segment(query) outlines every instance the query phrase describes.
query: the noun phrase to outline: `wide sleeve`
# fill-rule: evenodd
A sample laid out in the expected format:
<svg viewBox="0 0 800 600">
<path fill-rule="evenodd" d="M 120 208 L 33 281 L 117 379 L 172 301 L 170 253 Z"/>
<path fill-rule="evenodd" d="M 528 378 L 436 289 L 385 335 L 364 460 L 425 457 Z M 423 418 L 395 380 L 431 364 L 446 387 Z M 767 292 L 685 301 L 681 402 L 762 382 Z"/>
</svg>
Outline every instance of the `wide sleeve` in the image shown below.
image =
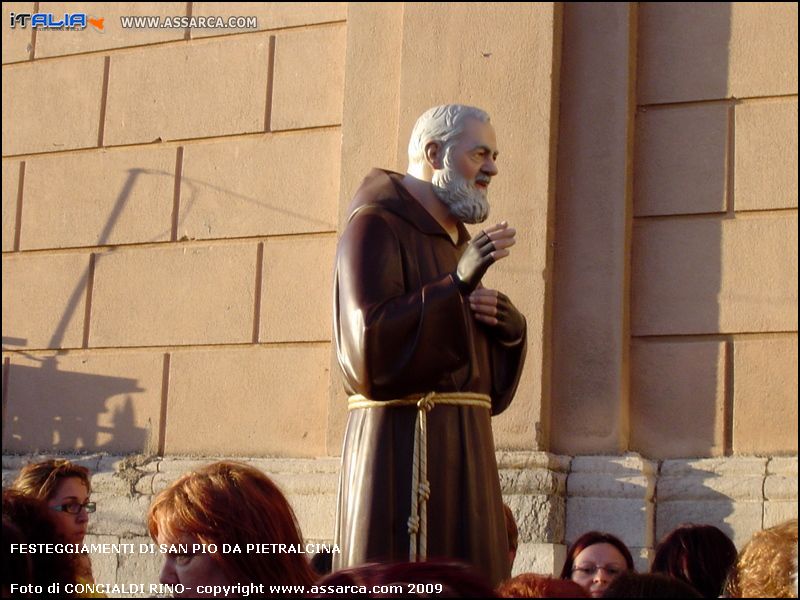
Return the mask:
<svg viewBox="0 0 800 600">
<path fill-rule="evenodd" d="M 522 372 L 526 355 L 527 345 L 527 322 L 526 327 L 520 340 L 510 343 L 505 343 L 497 339 L 493 340 L 491 344 L 492 392 L 492 415 L 495 416 L 503 412 L 510 404 L 517 389 Z"/>
<path fill-rule="evenodd" d="M 338 359 L 350 389 L 371 399 L 391 399 L 432 390 L 444 373 L 449 373 L 466 364 L 469 359 L 466 307 L 451 275 L 446 274 L 413 290 L 413 278 L 403 265 L 415 257 L 406 255 L 413 250 L 403 248 L 397 233 L 378 212 L 362 211 L 349 224 L 339 243 L 337 254 L 334 307 L 335 333 Z"/>
</svg>

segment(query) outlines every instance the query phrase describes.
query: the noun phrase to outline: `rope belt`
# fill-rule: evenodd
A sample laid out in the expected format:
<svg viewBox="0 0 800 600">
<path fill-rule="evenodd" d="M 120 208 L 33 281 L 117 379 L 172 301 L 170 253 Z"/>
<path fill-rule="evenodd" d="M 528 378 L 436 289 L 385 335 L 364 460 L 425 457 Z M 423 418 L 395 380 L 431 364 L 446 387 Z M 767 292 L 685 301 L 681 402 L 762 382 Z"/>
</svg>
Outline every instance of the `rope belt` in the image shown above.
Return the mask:
<svg viewBox="0 0 800 600">
<path fill-rule="evenodd" d="M 491 409 L 491 401 L 488 395 L 468 392 L 456 393 L 441 393 L 431 392 L 422 396 L 383 401 L 369 400 L 360 395 L 349 396 L 348 409 L 405 407 L 414 406 L 418 408 L 415 426 L 411 494 L 411 514 L 408 520 L 408 531 L 410 540 L 409 561 L 414 562 L 427 559 L 427 501 L 430 496 L 430 486 L 427 477 L 427 413 L 436 405 L 476 406 Z"/>
</svg>

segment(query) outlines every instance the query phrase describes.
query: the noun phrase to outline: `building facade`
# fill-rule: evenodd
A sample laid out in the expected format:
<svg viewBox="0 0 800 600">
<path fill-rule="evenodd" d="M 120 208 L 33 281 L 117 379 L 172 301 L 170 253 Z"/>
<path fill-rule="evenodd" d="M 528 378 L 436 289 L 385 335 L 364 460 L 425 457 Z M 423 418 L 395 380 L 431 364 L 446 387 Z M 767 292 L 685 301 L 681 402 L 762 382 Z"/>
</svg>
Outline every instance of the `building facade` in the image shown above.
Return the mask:
<svg viewBox="0 0 800 600">
<path fill-rule="evenodd" d="M 65 3 L 3 3 L 2 276 L 4 483 L 23 463 L 46 452 L 76 455 L 94 470 L 98 512 L 89 531 L 100 540 L 147 541 L 143 517 L 152 495 L 191 466 L 222 456 L 253 461 L 285 487 L 309 541 L 332 539 L 339 450 L 348 413 L 331 339 L 331 284 L 335 245 L 351 195 L 372 166 L 405 171 L 407 139 L 416 117 L 432 105 L 454 102 L 478 105 L 491 113 L 500 145 L 499 174 L 492 186 L 490 221 L 508 220 L 520 232 L 511 256 L 487 274 L 488 284 L 506 292 L 528 319 L 528 359 L 515 402 L 493 425 L 504 494 L 520 524 L 521 548 L 514 571 L 558 572 L 568 543 L 590 528 L 619 534 L 644 566 L 659 538 L 683 521 L 720 525 L 740 547 L 753 532 L 797 515 L 797 5 L 792 3 L 524 3 L 512 5 L 445 3 L 137 3 L 91 3 L 92 24 L 80 32 L 10 27 L 11 13 L 66 13 Z M 155 557 L 101 556 L 95 560 L 98 581 L 155 581 Z M 199 17 L 256 16 L 254 28 L 199 28 Z M 122 27 L 132 15 L 153 19 Z"/>
</svg>

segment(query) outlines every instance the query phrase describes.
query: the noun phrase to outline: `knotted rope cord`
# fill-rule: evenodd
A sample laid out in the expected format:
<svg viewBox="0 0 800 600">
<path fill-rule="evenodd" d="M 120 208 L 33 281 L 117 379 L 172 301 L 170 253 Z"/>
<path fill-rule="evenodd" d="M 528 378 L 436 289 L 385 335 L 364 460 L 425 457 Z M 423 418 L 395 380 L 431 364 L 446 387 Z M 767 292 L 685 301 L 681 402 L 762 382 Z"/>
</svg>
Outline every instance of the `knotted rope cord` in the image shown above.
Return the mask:
<svg viewBox="0 0 800 600">
<path fill-rule="evenodd" d="M 430 496 L 430 486 L 427 476 L 427 413 L 433 409 L 436 404 L 447 405 L 484 407 L 491 410 L 491 401 L 488 395 L 468 392 L 456 393 L 441 393 L 431 392 L 422 396 L 383 401 L 370 400 L 361 395 L 349 396 L 348 409 L 353 410 L 361 408 L 383 408 L 413 406 L 418 408 L 415 425 L 411 489 L 411 513 L 408 520 L 409 546 L 409 561 L 414 562 L 427 559 L 427 502 Z"/>
</svg>

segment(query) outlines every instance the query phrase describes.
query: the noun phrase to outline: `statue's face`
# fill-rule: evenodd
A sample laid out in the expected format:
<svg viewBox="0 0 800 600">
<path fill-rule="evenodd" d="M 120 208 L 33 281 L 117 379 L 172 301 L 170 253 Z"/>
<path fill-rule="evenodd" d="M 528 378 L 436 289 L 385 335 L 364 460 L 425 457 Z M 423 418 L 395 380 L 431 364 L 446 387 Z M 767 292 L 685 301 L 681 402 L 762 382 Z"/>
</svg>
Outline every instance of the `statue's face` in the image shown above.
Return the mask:
<svg viewBox="0 0 800 600">
<path fill-rule="evenodd" d="M 446 204 L 453 215 L 460 220 L 467 223 L 479 223 L 484 221 L 489 214 L 488 189 L 492 177 L 499 172 L 496 165 L 497 151 L 495 131 L 491 124 L 482 122 L 476 119 L 469 119 L 461 136 L 446 149 L 443 169 L 435 170 L 432 179 L 434 190 L 440 200 Z"/>
</svg>

